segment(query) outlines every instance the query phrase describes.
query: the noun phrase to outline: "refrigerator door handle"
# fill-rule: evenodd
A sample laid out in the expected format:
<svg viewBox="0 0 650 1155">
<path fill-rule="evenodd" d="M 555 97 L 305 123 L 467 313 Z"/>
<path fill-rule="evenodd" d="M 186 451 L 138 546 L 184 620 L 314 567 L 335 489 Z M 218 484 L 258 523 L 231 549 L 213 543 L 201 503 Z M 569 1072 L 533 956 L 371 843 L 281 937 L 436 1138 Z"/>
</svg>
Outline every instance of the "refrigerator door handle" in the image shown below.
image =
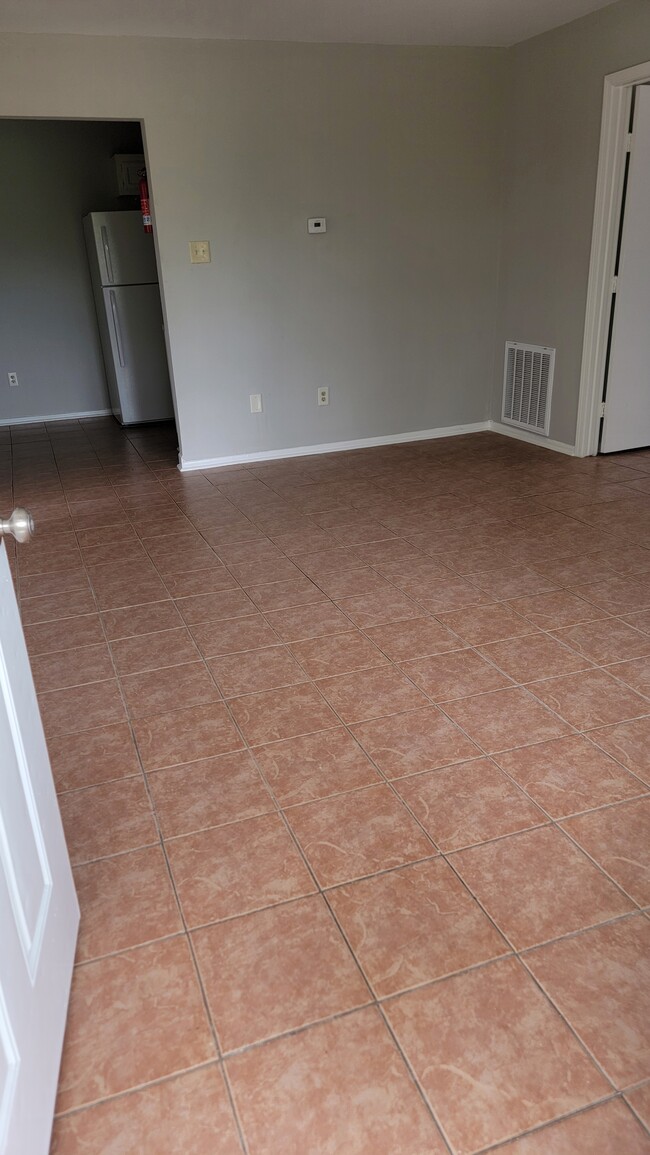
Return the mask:
<svg viewBox="0 0 650 1155">
<path fill-rule="evenodd" d="M 105 262 L 106 266 L 107 276 L 110 283 L 114 283 L 114 278 L 111 255 L 107 230 L 106 226 L 101 226 L 101 236 Z"/>
<path fill-rule="evenodd" d="M 115 335 L 117 349 L 120 366 L 125 368 L 125 363 L 123 351 L 118 311 L 114 291 L 110 290 L 109 295 Z"/>
</svg>

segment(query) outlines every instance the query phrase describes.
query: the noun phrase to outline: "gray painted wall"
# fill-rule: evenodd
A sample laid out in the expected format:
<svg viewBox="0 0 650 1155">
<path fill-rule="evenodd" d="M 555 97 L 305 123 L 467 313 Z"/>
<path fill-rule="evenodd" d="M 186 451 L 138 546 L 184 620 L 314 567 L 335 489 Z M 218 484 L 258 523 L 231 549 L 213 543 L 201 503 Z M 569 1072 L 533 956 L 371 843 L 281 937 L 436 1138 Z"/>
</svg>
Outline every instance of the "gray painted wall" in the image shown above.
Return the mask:
<svg viewBox="0 0 650 1155">
<path fill-rule="evenodd" d="M 494 378 L 493 417 L 500 419 L 504 340 L 526 341 L 557 347 L 550 438 L 573 445 L 575 436 L 601 120 L 604 75 L 650 60 L 650 3 L 646 0 L 624 0 L 596 13 L 514 47 L 508 55 L 509 86 L 504 144 L 504 235 L 500 308 Z"/>
<path fill-rule="evenodd" d="M 87 211 L 124 207 L 124 201 L 116 199 L 111 155 L 120 151 L 139 151 L 140 126 L 46 121 L 0 120 L 0 152 L 3 174 L 0 187 L 0 420 L 106 409 L 106 387 L 81 221 Z M 19 388 L 8 387 L 7 372 L 18 372 Z"/>
<path fill-rule="evenodd" d="M 144 118 L 182 455 L 187 461 L 476 422 L 499 413 L 503 343 L 506 337 L 558 346 L 551 438 L 572 443 L 574 436 L 604 74 L 650 58 L 650 4 L 645 0 L 624 1 L 510 50 L 266 44 L 61 36 L 5 36 L 0 51 L 0 114 L 29 116 Z M 189 240 L 210 239 L 213 257 L 211 265 L 189 265 Z M 307 216 L 327 215 L 327 236 L 308 237 Z M 263 393 L 264 413 L 249 414 L 249 393 Z M 330 386 L 330 407 L 316 407 L 316 388 Z"/>
<path fill-rule="evenodd" d="M 496 281 L 499 228 L 498 142 L 503 110 L 503 50 L 436 49 L 182 41 L 14 35 L 4 38 L 0 71 L 0 111 L 4 114 L 144 118 L 183 457 L 190 460 L 481 421 L 486 416 L 496 317 Z M 189 240 L 210 239 L 213 259 L 211 265 L 190 266 Z M 327 215 L 327 236 L 308 237 L 307 217 Z M 249 413 L 249 393 L 263 393 L 264 413 Z M 330 386 L 330 407 L 317 408 L 316 388 Z"/>
</svg>

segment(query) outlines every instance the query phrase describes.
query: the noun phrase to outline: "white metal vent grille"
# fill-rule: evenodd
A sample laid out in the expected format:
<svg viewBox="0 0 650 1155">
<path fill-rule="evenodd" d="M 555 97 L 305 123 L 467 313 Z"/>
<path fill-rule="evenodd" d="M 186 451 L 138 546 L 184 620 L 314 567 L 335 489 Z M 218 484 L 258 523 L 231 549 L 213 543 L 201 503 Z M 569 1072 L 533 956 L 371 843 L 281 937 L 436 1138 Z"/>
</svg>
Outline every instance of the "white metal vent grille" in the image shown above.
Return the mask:
<svg viewBox="0 0 650 1155">
<path fill-rule="evenodd" d="M 502 422 L 547 435 L 549 431 L 551 400 L 555 354 L 554 348 L 511 342 L 506 342 L 502 415 Z"/>
</svg>

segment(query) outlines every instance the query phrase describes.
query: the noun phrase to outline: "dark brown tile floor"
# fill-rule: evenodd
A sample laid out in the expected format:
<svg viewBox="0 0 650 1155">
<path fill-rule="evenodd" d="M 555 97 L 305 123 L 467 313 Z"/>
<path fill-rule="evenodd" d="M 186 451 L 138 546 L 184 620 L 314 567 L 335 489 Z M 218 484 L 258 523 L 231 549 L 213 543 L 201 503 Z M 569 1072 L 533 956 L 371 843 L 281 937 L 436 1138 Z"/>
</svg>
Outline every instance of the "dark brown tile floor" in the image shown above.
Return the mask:
<svg viewBox="0 0 650 1155">
<path fill-rule="evenodd" d="M 28 504 L 39 528 L 34 543 L 15 552 L 17 587 L 82 909 L 82 920 L 51 1155 L 467 1155 L 498 1148 L 509 1155 L 649 1155 L 650 1085 L 650 498 L 650 451 L 579 461 L 490 434 L 180 475 L 170 428 L 122 430 L 110 420 L 17 428 L 0 432 L 2 505 Z"/>
</svg>

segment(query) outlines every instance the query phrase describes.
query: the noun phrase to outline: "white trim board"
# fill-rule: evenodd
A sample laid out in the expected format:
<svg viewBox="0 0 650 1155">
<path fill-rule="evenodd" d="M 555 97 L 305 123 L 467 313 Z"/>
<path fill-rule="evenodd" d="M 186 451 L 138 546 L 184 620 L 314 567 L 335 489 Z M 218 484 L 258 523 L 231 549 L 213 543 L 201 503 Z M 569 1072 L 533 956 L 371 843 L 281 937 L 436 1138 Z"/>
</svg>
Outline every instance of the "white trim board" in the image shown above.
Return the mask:
<svg viewBox="0 0 650 1155">
<path fill-rule="evenodd" d="M 576 456 L 576 449 L 574 445 L 554 440 L 537 433 L 520 429 L 497 421 L 491 420 L 488 424 L 493 432 L 545 448 L 549 450 L 571 456 Z"/>
<path fill-rule="evenodd" d="M 23 417 L 17 417 L 4 419 L 0 419 L 0 427 L 44 423 L 53 423 L 59 421 L 69 421 L 79 419 L 86 419 L 105 416 L 109 416 L 113 413 L 111 409 L 101 409 L 101 410 L 61 413 L 50 415 Z"/>
<path fill-rule="evenodd" d="M 180 457 L 178 467 L 179 471 L 186 472 L 254 462 L 333 453 L 365 448 L 449 437 L 488 430 L 491 423 L 486 420 L 480 422 L 366 438 L 344 441 L 268 450 L 201 460 L 186 460 Z"/>
<path fill-rule="evenodd" d="M 600 409 L 604 381 L 611 296 L 611 283 L 615 262 L 624 172 L 624 165 L 632 90 L 635 85 L 650 81 L 650 61 L 605 77 L 598 167 L 580 382 L 575 454 L 580 457 L 598 453 Z"/>
<path fill-rule="evenodd" d="M 278 460 L 296 457 L 334 453 L 372 447 L 452 437 L 484 431 L 491 431 L 561 453 L 575 455 L 575 446 L 551 440 L 540 435 L 520 430 L 489 420 L 479 422 L 354 440 L 262 451 L 200 460 L 185 460 L 180 456 L 178 468 L 182 473 L 269 460 Z"/>
</svg>

